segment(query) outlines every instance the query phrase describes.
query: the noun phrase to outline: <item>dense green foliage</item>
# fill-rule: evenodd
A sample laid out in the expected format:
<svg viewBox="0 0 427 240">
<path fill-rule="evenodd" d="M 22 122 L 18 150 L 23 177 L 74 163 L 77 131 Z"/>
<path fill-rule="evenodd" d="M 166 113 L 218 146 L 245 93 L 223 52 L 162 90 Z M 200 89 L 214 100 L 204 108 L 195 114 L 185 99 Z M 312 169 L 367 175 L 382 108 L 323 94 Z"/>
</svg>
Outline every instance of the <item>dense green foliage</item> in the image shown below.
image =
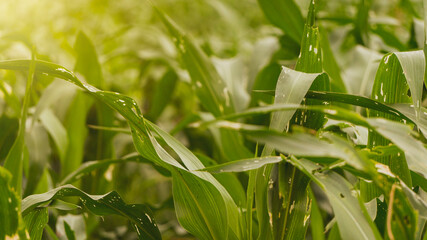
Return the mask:
<svg viewBox="0 0 427 240">
<path fill-rule="evenodd" d="M 427 0 L 289 0 L 129 1 L 6 1 L 0 2 L 0 105 L 0 239 L 210 239 L 225 240 L 314 239 L 427 239 L 427 158 L 426 31 L 424 25 Z"/>
</svg>

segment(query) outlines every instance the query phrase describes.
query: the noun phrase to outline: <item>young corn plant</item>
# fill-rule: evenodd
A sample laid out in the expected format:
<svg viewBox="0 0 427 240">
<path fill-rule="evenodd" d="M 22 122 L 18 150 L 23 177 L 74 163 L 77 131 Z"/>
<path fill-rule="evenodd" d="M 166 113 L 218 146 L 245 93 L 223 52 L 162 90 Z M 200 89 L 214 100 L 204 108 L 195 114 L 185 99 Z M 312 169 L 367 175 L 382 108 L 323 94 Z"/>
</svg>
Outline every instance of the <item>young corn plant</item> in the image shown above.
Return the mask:
<svg viewBox="0 0 427 240">
<path fill-rule="evenodd" d="M 2 100 L 0 144 L 0 239 L 240 239 L 424 239 L 427 219 L 427 111 L 425 107 L 426 63 L 424 50 L 425 34 L 419 34 L 422 14 L 415 2 L 405 1 L 391 9 L 414 18 L 408 28 L 401 29 L 383 19 L 369 19 L 378 8 L 373 1 L 353 1 L 353 18 L 338 10 L 349 10 L 339 1 L 311 0 L 304 4 L 290 0 L 258 0 L 257 3 L 265 16 L 276 28 L 268 39 L 261 41 L 252 61 L 214 58 L 215 49 L 208 43 L 200 45 L 166 14 L 167 5 L 148 3 L 157 29 L 150 32 L 161 42 L 165 42 L 165 52 L 142 57 L 128 52 L 115 56 L 105 47 L 105 56 L 98 56 L 96 45 L 82 30 L 78 33 L 73 47 L 63 47 L 74 53 L 75 64 L 72 71 L 37 52 L 37 45 L 31 48 L 31 59 L 9 59 L 0 61 L 1 76 L 0 91 Z M 116 92 L 124 82 L 109 81 L 104 68 L 113 72 L 122 67 L 126 70 L 138 69 L 138 80 L 123 89 L 126 94 Z M 209 6 L 230 17 L 232 6 L 223 1 L 213 1 Z M 26 79 L 24 94 L 10 88 L 18 79 Z M 411 36 L 406 44 L 393 30 L 405 31 Z M 139 62 L 136 66 L 120 63 L 120 57 Z M 165 120 L 164 114 L 180 114 L 180 119 Z M 253 75 L 245 77 L 245 63 Z M 142 178 L 141 174 L 154 175 L 153 179 Z M 171 128 L 163 127 L 164 122 L 173 123 Z M 351 64 L 342 63 L 343 59 L 350 59 Z M 360 53 L 371 57 L 359 59 Z"/>
</svg>

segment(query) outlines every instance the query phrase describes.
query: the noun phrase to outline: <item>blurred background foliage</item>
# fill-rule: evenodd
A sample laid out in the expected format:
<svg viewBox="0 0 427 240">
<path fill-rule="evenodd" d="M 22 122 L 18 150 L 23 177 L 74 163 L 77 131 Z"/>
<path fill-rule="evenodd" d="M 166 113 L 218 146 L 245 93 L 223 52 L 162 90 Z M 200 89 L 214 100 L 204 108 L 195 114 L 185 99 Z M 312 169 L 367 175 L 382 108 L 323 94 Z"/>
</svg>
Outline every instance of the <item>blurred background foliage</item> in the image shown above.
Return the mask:
<svg viewBox="0 0 427 240">
<path fill-rule="evenodd" d="M 1 0 L 0 5 L 0 60 L 29 59 L 34 45 L 37 59 L 53 62 L 75 70 L 82 79 L 94 78 L 92 84 L 104 90 L 119 92 L 136 99 L 145 117 L 170 132 L 193 151 L 220 161 L 221 151 L 213 142 L 214 136 L 206 131 L 188 127 L 187 123 L 198 117 L 202 109 L 193 91 L 188 74 L 177 59 L 177 52 L 163 25 L 147 1 L 127 0 L 76 0 L 72 1 L 26 0 Z M 29 155 L 24 167 L 26 176 L 24 196 L 43 192 L 58 185 L 67 174 L 77 169 L 81 163 L 96 160 L 121 158 L 136 151 L 125 120 L 67 83 L 42 75 L 37 75 L 32 90 L 26 140 Z M 271 102 L 271 97 L 253 94 L 252 89 L 274 89 L 282 65 L 293 67 L 299 54 L 299 43 L 271 23 L 256 0 L 156 0 L 155 4 L 177 22 L 213 60 L 218 71 L 224 79 L 231 79 L 241 84 L 233 96 L 239 96 L 236 110 Z M 370 96 L 375 74 L 382 55 L 387 52 L 412 50 L 424 47 L 424 31 L 421 2 L 416 0 L 378 0 L 374 1 L 338 0 L 323 0 L 318 3 L 317 14 L 322 36 L 326 36 L 341 72 L 348 93 Z M 101 194 L 115 189 L 127 202 L 148 204 L 153 210 L 164 239 L 192 239 L 176 221 L 171 194 L 171 181 L 167 173 L 155 168 L 151 164 L 128 163 L 109 166 L 86 175 L 74 184 L 90 194 Z M 0 164 L 4 161 L 18 132 L 21 103 L 25 93 L 26 75 L 9 71 L 0 71 Z M 82 210 L 78 209 L 67 215 L 65 211 L 55 209 L 51 212 L 50 225 L 57 223 L 58 231 L 64 231 L 61 222 L 66 219 L 76 233 L 87 231 L 89 239 L 129 239 L 137 237 L 124 219 L 112 217 L 96 217 L 90 214 L 78 215 Z M 309 1 L 296 0 L 304 18 L 307 12 Z M 67 150 L 59 148 L 55 136 L 62 138 Z M 56 123 L 46 122 L 54 114 Z M 74 151 L 74 157 L 65 156 L 67 152 Z M 46 104 L 52 111 L 36 112 L 47 108 Z M 57 126 L 56 130 L 49 129 L 46 125 Z M 267 121 L 261 117 L 251 121 Z M 33 119 L 37 112 L 40 119 Z M 95 126 L 109 127 L 102 130 Z M 73 121 L 81 124 L 73 127 Z M 73 133 L 77 133 L 78 137 L 72 138 Z M 83 217 L 86 224 L 80 224 Z M 96 52 L 90 53 L 92 46 Z"/>
</svg>

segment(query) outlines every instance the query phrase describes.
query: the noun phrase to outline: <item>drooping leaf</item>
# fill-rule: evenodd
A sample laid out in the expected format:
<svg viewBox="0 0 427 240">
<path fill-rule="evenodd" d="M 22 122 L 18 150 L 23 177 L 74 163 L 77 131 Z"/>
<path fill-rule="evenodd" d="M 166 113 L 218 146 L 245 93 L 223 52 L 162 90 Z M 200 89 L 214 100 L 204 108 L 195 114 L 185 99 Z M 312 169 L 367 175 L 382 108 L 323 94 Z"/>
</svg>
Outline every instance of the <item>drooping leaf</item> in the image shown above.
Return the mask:
<svg viewBox="0 0 427 240">
<path fill-rule="evenodd" d="M 338 174 L 332 171 L 324 172 L 318 172 L 319 166 L 312 162 L 305 159 L 290 158 L 289 162 L 298 168 L 308 176 L 325 191 L 332 206 L 339 229 L 340 234 L 343 239 L 382 239 L 371 220 L 364 215 L 357 199 L 352 192 L 353 186 L 348 181 Z"/>
<path fill-rule="evenodd" d="M 43 206 L 53 200 L 57 199 L 64 200 L 68 197 L 74 196 L 79 197 L 84 205 L 93 213 L 100 216 L 114 214 L 122 216 L 131 221 L 132 225 L 136 227 L 138 235 L 140 239 L 161 239 L 160 233 L 155 222 L 151 210 L 146 205 L 140 204 L 126 204 L 116 192 L 111 192 L 104 195 L 90 195 L 70 185 L 66 185 L 41 194 L 31 195 L 22 200 L 22 215 L 25 216 L 35 209 L 35 208 Z"/>
<path fill-rule="evenodd" d="M 137 149 L 141 155 L 159 165 L 168 169 L 172 166 L 177 170 L 181 169 L 185 171 L 185 168 L 164 149 L 161 146 L 156 140 L 151 131 L 153 131 L 178 154 L 188 170 L 197 170 L 205 167 L 196 156 L 179 142 L 171 136 L 153 124 L 143 118 L 134 100 L 128 97 L 115 93 L 103 91 L 80 81 L 69 71 L 64 68 L 57 65 L 45 62 L 37 61 L 37 66 L 39 71 L 50 73 L 55 76 L 65 79 L 88 91 L 89 93 L 105 103 L 125 117 L 133 130 L 134 142 Z M 209 173 L 196 171 L 189 175 L 188 178 L 201 178 L 216 188 L 207 188 L 212 190 L 211 194 L 215 195 L 220 194 L 225 204 L 229 228 L 227 231 L 230 239 L 236 239 L 241 233 L 240 227 L 241 221 L 241 216 L 236 205 L 230 195 L 222 185 Z M 17 61 L 18 65 L 7 62 L 3 65 L 0 62 L 0 68 L 5 68 L 20 69 L 28 67 L 28 62 Z M 198 214 L 196 211 L 192 214 Z"/>
<path fill-rule="evenodd" d="M 204 165 L 200 161 L 191 151 L 184 147 L 181 143 L 164 131 L 157 126 L 153 124 L 148 121 L 145 121 L 147 125 L 152 130 L 156 133 L 173 149 L 183 162 L 186 168 L 194 175 L 193 178 L 200 178 L 208 182 L 213 185 L 222 197 L 226 207 L 229 226 L 231 231 L 229 237 L 233 239 L 233 236 L 230 235 L 232 233 L 237 236 L 241 235 L 240 234 L 241 215 L 238 211 L 236 205 L 230 195 L 222 185 L 210 174 L 206 172 L 194 171 L 195 170 L 203 169 Z M 154 141 L 153 144 L 157 144 Z M 215 190 L 215 194 L 217 194 Z"/>
</svg>

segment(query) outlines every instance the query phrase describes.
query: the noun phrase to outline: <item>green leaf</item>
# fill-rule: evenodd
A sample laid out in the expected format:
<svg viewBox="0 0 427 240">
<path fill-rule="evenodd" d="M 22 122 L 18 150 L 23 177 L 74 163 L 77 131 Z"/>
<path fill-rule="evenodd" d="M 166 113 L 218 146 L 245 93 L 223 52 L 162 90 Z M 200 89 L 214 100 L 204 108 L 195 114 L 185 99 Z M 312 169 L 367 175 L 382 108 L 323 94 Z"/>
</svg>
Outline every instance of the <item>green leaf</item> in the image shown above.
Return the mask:
<svg viewBox="0 0 427 240">
<path fill-rule="evenodd" d="M 401 123 L 379 118 L 378 119 L 372 118 L 374 119 L 367 119 L 370 125 L 379 133 L 383 136 L 388 139 L 401 149 L 405 154 L 408 165 L 411 170 L 418 173 L 427 178 L 427 164 L 425 160 L 425 156 L 427 156 L 427 150 L 425 146 L 419 141 L 412 136 L 412 134 L 415 134 L 410 127 Z"/>
<path fill-rule="evenodd" d="M 319 28 L 320 38 L 320 46 L 322 51 L 322 55 L 323 59 L 322 58 L 323 68 L 325 72 L 327 72 L 330 77 L 331 83 L 331 90 L 335 92 L 347 92 L 346 87 L 343 80 L 341 76 L 341 70 L 338 65 L 334 56 L 334 54 L 329 43 L 329 40 L 327 32 L 324 28 Z"/>
<path fill-rule="evenodd" d="M 68 175 L 61 181 L 60 185 L 68 184 L 76 181 L 83 177 L 86 174 L 88 174 L 93 171 L 100 168 L 111 165 L 112 164 L 116 164 L 130 162 L 144 162 L 144 160 L 141 156 L 137 155 L 135 156 L 130 156 L 126 158 L 120 159 L 112 159 L 93 161 L 86 162 L 82 164 L 79 168 Z M 147 161 L 146 159 L 145 162 Z"/>
<path fill-rule="evenodd" d="M 170 69 L 162 76 L 159 82 L 155 87 L 154 94 L 151 100 L 151 104 L 149 112 L 147 114 L 147 118 L 151 119 L 154 123 L 161 114 L 167 105 L 169 104 L 173 94 L 178 77 L 174 70 Z"/>
<path fill-rule="evenodd" d="M 313 91 L 309 90 L 305 97 L 307 98 L 327 101 L 330 102 L 334 102 L 343 103 L 366 108 L 374 110 L 383 112 L 398 117 L 398 118 L 411 121 L 422 126 L 424 124 L 425 117 L 422 117 L 417 123 L 414 112 L 409 110 L 406 104 L 387 104 L 362 96 L 344 93 L 339 93 L 323 91 Z M 274 90 L 257 90 L 256 92 L 274 95 Z M 233 114 L 220 117 L 222 119 L 232 119 L 228 116 L 233 116 Z M 235 114 L 244 114 L 244 112 Z M 251 109 L 248 109 L 247 112 L 251 111 Z"/>
<path fill-rule="evenodd" d="M 312 188 L 310 188 L 309 193 L 311 201 L 311 218 L 310 220 L 311 232 L 313 240 L 323 240 L 325 239 L 324 226 L 323 219 L 319 206 L 312 190 Z"/>
<path fill-rule="evenodd" d="M 426 138 L 427 136 L 427 109 L 423 107 L 421 107 L 421 113 L 418 118 L 416 112 L 416 111 L 413 106 L 414 105 L 404 104 L 400 104 L 396 103 L 398 104 L 391 104 L 390 106 L 394 108 L 403 114 L 407 117 L 414 123 L 415 123 L 424 135 Z"/>
<path fill-rule="evenodd" d="M 161 137 L 169 147 L 173 149 L 180 158 L 187 169 L 194 175 L 193 178 L 200 178 L 208 182 L 213 185 L 216 189 L 215 193 L 210 193 L 215 196 L 217 192 L 221 195 L 225 204 L 228 220 L 229 226 L 232 231 L 233 235 L 239 236 L 240 234 L 241 215 L 238 211 L 237 207 L 230 195 L 227 191 L 210 173 L 198 171 L 193 170 L 199 170 L 205 168 L 198 158 L 189 150 L 178 141 L 167 133 L 159 128 L 159 127 L 146 120 L 145 122 L 149 128 Z M 153 145 L 158 145 L 158 144 L 151 139 Z M 181 172 L 180 168 L 176 169 Z M 197 215 L 197 212 L 192 213 Z M 160 145 L 159 147 L 162 149 Z"/>
<path fill-rule="evenodd" d="M 68 240 L 75 240 L 76 238 L 74 232 L 66 221 L 64 221 L 64 227 L 66 235 Z"/>
<path fill-rule="evenodd" d="M 226 208 L 224 201 L 218 191 L 213 185 L 206 181 L 196 177 L 185 171 L 178 171 L 173 174 L 173 190 L 175 210 L 180 224 L 191 233 L 201 239 L 227 239 L 228 233 L 228 222 Z"/>
<path fill-rule="evenodd" d="M 29 233 L 30 239 L 38 240 L 42 239 L 43 233 L 43 231 L 48 222 L 49 217 L 47 208 L 36 208 L 24 217 L 23 219 L 25 223 L 26 229 L 27 229 Z"/>
<path fill-rule="evenodd" d="M 234 109 L 230 93 L 225 83 L 218 73 L 213 65 L 208 58 L 189 38 L 189 37 L 182 33 L 171 19 L 157 8 L 155 8 L 157 14 L 168 30 L 185 66 L 189 73 L 197 95 L 199 98 L 202 105 L 215 116 L 219 116 L 225 114 L 234 112 Z"/>
<path fill-rule="evenodd" d="M 88 112 L 90 108 L 93 103 L 93 100 L 80 91 L 76 93 L 76 94 L 68 110 L 66 120 L 64 126 L 68 135 L 68 146 L 67 150 L 61 171 L 62 175 L 64 176 L 77 169 L 83 160 L 84 150 L 84 143 L 87 136 L 88 132 L 86 125 L 86 119 Z"/>
<path fill-rule="evenodd" d="M 88 83 L 94 86 L 106 89 L 106 84 L 104 81 L 101 66 L 99 62 L 95 46 L 84 32 L 80 31 L 75 42 L 74 47 L 77 57 L 74 71 L 81 74 Z M 112 158 L 114 147 L 112 144 L 113 132 L 108 132 L 98 131 L 96 134 L 96 140 L 93 148 L 97 149 L 85 155 L 90 159 L 99 159 Z M 79 141 L 84 143 L 86 127 L 86 118 L 92 103 L 89 99 L 85 99 L 86 106 L 81 105 L 83 112 L 68 115 L 72 118 L 74 114 L 82 116 L 74 127 L 76 129 L 70 129 L 69 132 L 76 131 L 76 132 L 83 131 L 82 138 L 78 139 L 77 134 L 70 133 L 68 134 L 73 135 L 74 142 L 73 146 L 75 147 L 77 152 L 82 151 L 84 146 L 77 145 Z M 96 115 L 97 123 L 102 126 L 113 127 L 114 116 L 112 111 L 105 105 L 99 102 L 95 102 Z M 73 160 L 77 163 L 81 163 L 83 155 L 79 154 Z M 72 169 L 67 169 L 66 174 L 74 170 L 79 166 L 71 165 Z M 98 181 L 94 180 L 93 179 L 95 187 Z M 82 98 L 88 98 L 85 96 Z M 68 154 L 72 155 L 72 152 Z"/>
<path fill-rule="evenodd" d="M 391 31 L 394 29 L 388 30 L 386 25 L 382 24 L 375 24 L 372 29 L 372 33 L 373 33 L 379 36 L 384 42 L 387 45 L 397 49 L 397 50 L 402 51 L 407 50 L 407 47 L 402 43 L 394 32 Z"/>
<path fill-rule="evenodd" d="M 18 229 L 19 221 L 19 201 L 20 199 L 12 188 L 11 184 L 12 176 L 4 167 L 0 167 L 0 219 L 2 219 L 0 226 L 0 239 L 5 239 L 6 235 L 11 237 L 15 235 Z"/>
<path fill-rule="evenodd" d="M 4 168 L 8 170 L 12 175 L 11 184 L 19 196 L 22 192 L 22 181 L 23 171 L 24 157 L 25 141 L 26 123 L 30 101 L 31 89 L 34 77 L 35 67 L 35 57 L 33 52 L 32 56 L 32 60 L 27 64 L 28 75 L 27 79 L 26 88 L 20 120 L 20 124 L 17 137 L 5 160 L 4 164 Z"/>
<path fill-rule="evenodd" d="M 249 102 L 249 95 L 247 91 L 247 77 L 245 73 L 246 69 L 242 58 L 237 57 L 229 59 L 220 59 L 215 57 L 211 59 L 215 66 L 218 73 L 221 76 L 229 90 L 230 96 L 234 105 L 235 112 L 240 112 L 246 108 Z"/>
<path fill-rule="evenodd" d="M 398 52 L 394 53 L 398 60 L 402 68 L 405 78 L 410 90 L 412 102 L 415 107 L 416 113 L 417 118 L 419 118 L 421 114 L 421 107 L 423 87 L 423 83 L 425 72 L 425 67 L 426 63 L 423 51 L 419 51 L 405 52 Z"/>
<path fill-rule="evenodd" d="M 185 168 L 171 156 L 161 146 L 156 140 L 150 131 L 154 131 L 171 148 L 175 151 L 189 170 L 194 170 L 203 169 L 204 165 L 199 161 L 195 155 L 174 138 L 153 124 L 143 118 L 134 100 L 128 97 L 115 93 L 102 91 L 90 85 L 81 82 L 69 71 L 57 65 L 45 62 L 37 61 L 37 69 L 70 81 L 82 88 L 117 111 L 126 118 L 133 130 L 134 144 L 141 155 L 159 165 L 168 169 L 172 169 L 170 165 L 179 170 Z M 241 222 L 241 216 L 237 207 L 230 195 L 222 185 L 209 173 L 195 171 L 192 178 L 200 178 L 212 184 L 217 189 L 211 194 L 221 194 L 226 207 L 227 217 L 230 229 L 229 231 L 229 237 L 233 239 L 241 234 L 240 226 Z M 7 62 L 0 63 L 0 68 L 5 67 L 15 69 L 20 69 L 28 67 L 28 63 L 17 60 L 15 64 Z M 196 211 L 192 214 L 198 214 Z"/>
<path fill-rule="evenodd" d="M 358 5 L 357 8 L 357 14 L 355 15 L 354 24 L 354 29 L 353 31 L 356 42 L 359 44 L 367 46 L 369 45 L 369 35 L 368 33 L 370 28 L 368 19 L 369 17 L 369 12 L 372 2 L 372 0 L 360 0 Z"/>
<path fill-rule="evenodd" d="M 308 228 L 308 220 L 310 217 L 310 205 L 311 203 L 308 197 L 307 189 L 310 179 L 297 169 L 288 163 L 280 163 L 276 165 L 278 170 L 273 169 L 271 176 L 272 184 L 269 185 L 271 195 L 270 199 L 271 203 L 271 213 L 273 221 L 273 235 L 274 239 L 304 239 Z"/>
<path fill-rule="evenodd" d="M 284 31 L 284 33 L 289 35 L 295 42 L 300 42 L 303 34 L 304 26 L 304 20 L 300 10 L 293 0 L 258 0 L 258 2 L 265 15 L 270 22 L 278 27 Z"/>
<path fill-rule="evenodd" d="M 64 163 L 66 156 L 65 156 L 68 146 L 68 135 L 66 130 L 60 121 L 56 116 L 50 109 L 45 109 L 40 115 L 40 121 L 51 136 L 58 150 L 61 162 Z"/>
<path fill-rule="evenodd" d="M 0 132 L 0 161 L 6 157 L 14 142 L 12 140 L 16 138 L 19 127 L 19 120 L 16 118 L 10 118 L 3 114 L 0 118 L 0 128 L 4 129 Z"/>
<path fill-rule="evenodd" d="M 262 157 L 260 158 L 255 158 L 239 160 L 231 162 L 213 166 L 202 169 L 199 171 L 205 171 L 213 173 L 232 172 L 240 172 L 252 170 L 257 169 L 267 164 L 277 163 L 283 160 L 281 157 Z"/>
<path fill-rule="evenodd" d="M 47 132 L 40 122 L 35 122 L 27 132 L 25 139 L 27 149 L 28 153 L 28 160 L 25 173 L 27 182 L 25 186 L 24 196 L 32 194 L 36 187 L 38 182 L 41 177 L 51 155 L 51 148 L 48 134 Z"/>
<path fill-rule="evenodd" d="M 300 72 L 284 67 L 283 68 L 278 80 L 275 92 L 275 99 L 274 104 L 300 104 L 303 99 L 305 95 L 316 78 L 320 77 L 323 74 L 317 73 L 306 73 Z M 280 132 L 284 130 L 288 122 L 292 117 L 296 110 L 290 110 L 288 111 L 284 111 L 273 113 L 271 121 L 270 128 L 276 130 Z"/>
<path fill-rule="evenodd" d="M 352 192 L 353 186 L 344 178 L 338 174 L 332 171 L 322 172 L 318 172 L 319 166 L 312 162 L 305 159 L 290 158 L 289 162 L 298 168 L 308 176 L 324 190 L 330 202 L 334 212 L 342 239 L 382 239 L 371 220 L 364 215 L 357 199 Z"/>
<path fill-rule="evenodd" d="M 70 185 L 66 185 L 41 194 L 31 195 L 22 200 L 22 215 L 25 216 L 38 207 L 43 206 L 53 200 L 57 199 L 64 200 L 68 197 L 74 196 L 80 198 L 85 206 L 93 213 L 100 216 L 114 214 L 122 216 L 131 221 L 132 225 L 136 227 L 137 232 L 140 239 L 161 239 L 160 233 L 155 222 L 151 210 L 146 205 L 140 204 L 133 204 L 129 205 L 125 203 L 118 194 L 117 192 L 111 192 L 104 195 L 90 195 Z"/>
<path fill-rule="evenodd" d="M 421 114 L 421 100 L 425 63 L 424 57 L 421 50 L 412 52 L 404 52 L 387 54 L 382 60 L 378 69 L 372 91 L 372 98 L 383 103 L 407 103 L 412 101 L 415 107 L 415 115 L 418 120 Z M 408 169 L 407 159 L 402 155 L 398 154 L 393 156 L 380 157 L 375 158 L 376 161 L 383 163 L 389 166 L 392 172 L 399 176 L 411 187 L 411 180 L 410 173 Z M 379 196 L 379 190 L 371 184 L 361 183 L 361 190 L 366 202 L 375 197 Z M 389 144 L 388 140 L 374 132 L 370 132 L 368 139 L 368 147 L 371 148 L 377 146 L 384 146 Z M 369 117 L 380 117 L 397 121 L 396 117 L 383 113 L 375 111 L 369 111 Z M 411 98 L 407 94 L 409 89 L 411 93 Z"/>
<path fill-rule="evenodd" d="M 243 125 L 253 126 L 253 130 L 260 130 L 260 126 L 256 126 L 252 125 L 229 122 L 222 120 L 225 119 L 235 119 L 247 117 L 250 117 L 277 111 L 284 111 L 282 110 L 294 111 L 298 109 L 316 111 L 326 115 L 331 119 L 342 120 L 348 121 L 352 123 L 364 126 L 368 126 L 367 122 L 363 117 L 358 114 L 348 110 L 333 106 L 321 105 L 316 105 L 306 106 L 294 104 L 274 104 L 261 107 L 251 108 L 244 111 L 240 113 L 232 114 L 223 116 L 216 119 L 202 122 L 197 122 L 190 125 L 193 127 L 199 127 L 203 128 L 212 124 L 218 127 L 223 127 L 229 124 L 229 128 L 234 129 L 232 128 L 238 129 L 238 125 L 245 126 Z"/>
<path fill-rule="evenodd" d="M 181 59 L 191 78 L 192 84 L 199 99 L 202 106 L 216 117 L 226 114 L 230 114 L 235 112 L 233 98 L 231 95 L 230 88 L 218 73 L 214 66 L 205 53 L 198 48 L 191 40 L 188 36 L 181 32 L 173 21 L 165 14 L 158 9 L 154 8 L 157 14 L 169 32 L 176 47 L 180 54 Z M 218 144 L 223 152 L 227 160 L 233 160 L 251 157 L 251 153 L 246 149 L 240 136 L 236 133 L 222 130 Z"/>
<path fill-rule="evenodd" d="M 91 41 L 88 37 L 84 32 L 80 31 L 77 36 L 76 41 L 74 45 L 74 49 L 77 53 L 77 57 L 75 67 L 75 71 L 80 73 L 84 76 L 86 81 L 92 85 L 99 87 L 103 87 L 103 79 L 102 74 L 101 67 L 99 63 L 95 47 Z"/>
<path fill-rule="evenodd" d="M 324 134 L 323 137 L 327 139 L 323 141 L 312 135 L 304 133 L 287 134 L 283 134 L 272 132 L 259 132 L 248 133 L 251 139 L 270 146 L 277 151 L 287 154 L 304 157 L 322 157 L 324 162 L 331 163 L 336 162 L 337 159 L 340 159 L 350 166 L 354 167 L 356 169 L 366 172 L 373 172 L 373 165 L 360 158 L 360 157 L 349 143 L 332 134 Z"/>
<path fill-rule="evenodd" d="M 86 232 L 86 225 L 89 225 L 85 219 L 83 215 L 79 215 L 65 214 L 67 215 L 62 215 L 57 218 L 56 225 L 56 235 L 60 236 L 61 238 L 74 239 L 86 239 L 88 234 Z M 90 219 L 85 218 L 88 220 Z"/>
</svg>

